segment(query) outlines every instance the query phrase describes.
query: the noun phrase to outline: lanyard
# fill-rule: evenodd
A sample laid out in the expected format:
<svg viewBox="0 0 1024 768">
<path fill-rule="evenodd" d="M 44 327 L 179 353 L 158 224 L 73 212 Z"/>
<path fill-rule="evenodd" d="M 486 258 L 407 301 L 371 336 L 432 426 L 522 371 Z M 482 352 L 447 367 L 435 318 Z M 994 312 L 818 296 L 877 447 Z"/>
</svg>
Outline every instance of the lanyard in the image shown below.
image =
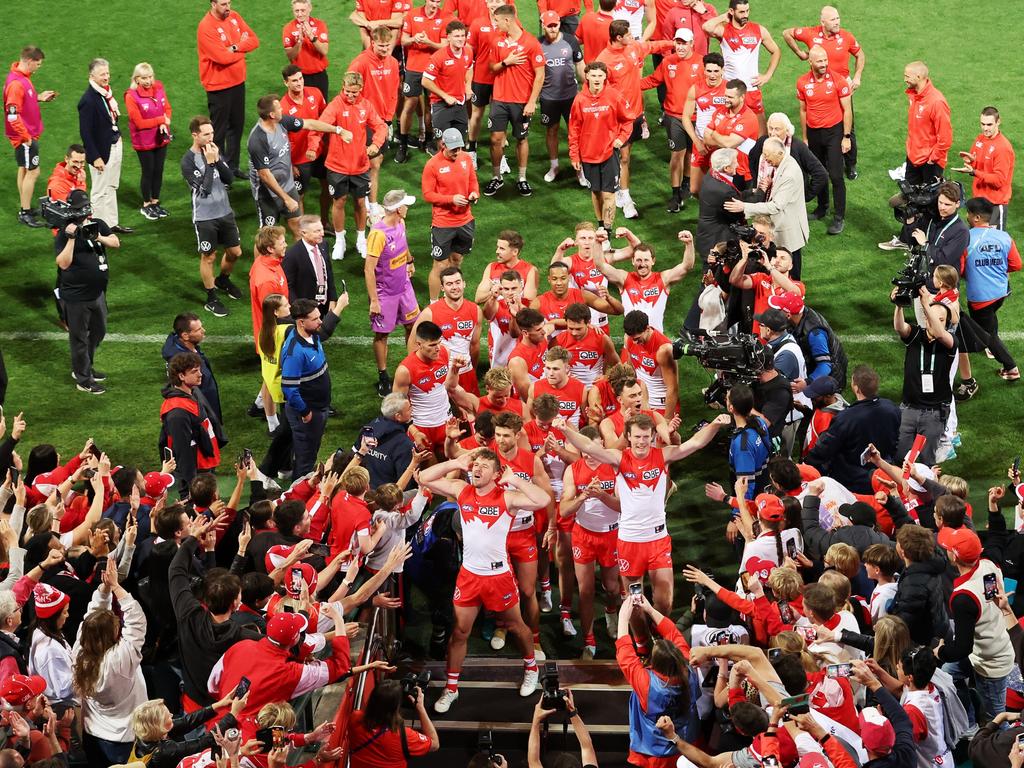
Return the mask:
<svg viewBox="0 0 1024 768">
<path fill-rule="evenodd" d="M 934 244 L 935 246 L 942 239 L 947 229 L 959 219 L 955 214 L 950 220 L 939 232 Z M 929 222 L 928 229 L 928 233 L 930 237 L 933 222 Z"/>
<path fill-rule="evenodd" d="M 922 339 L 920 351 L 920 363 L 922 376 L 927 375 L 932 375 L 934 371 L 935 361 L 935 353 L 933 351 L 930 357 L 930 363 L 928 369 L 925 371 L 925 344 L 927 340 L 927 336 L 925 331 L 921 328 Z"/>
</svg>

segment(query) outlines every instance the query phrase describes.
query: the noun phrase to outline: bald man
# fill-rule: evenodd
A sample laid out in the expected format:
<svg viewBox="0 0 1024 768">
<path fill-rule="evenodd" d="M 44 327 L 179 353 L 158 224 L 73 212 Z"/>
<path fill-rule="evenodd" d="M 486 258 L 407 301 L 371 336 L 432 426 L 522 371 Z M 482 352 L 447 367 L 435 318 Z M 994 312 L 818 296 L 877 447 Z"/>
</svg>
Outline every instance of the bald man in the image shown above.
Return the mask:
<svg viewBox="0 0 1024 768">
<path fill-rule="evenodd" d="M 908 131 L 906 143 L 906 181 L 912 184 L 920 184 L 942 178 L 948 152 L 952 144 L 953 136 L 949 106 L 944 96 L 930 80 L 928 67 L 921 60 L 906 64 L 903 77 L 909 99 L 908 122 Z"/>
<path fill-rule="evenodd" d="M 859 89 L 866 58 L 864 52 L 852 33 L 842 28 L 839 11 L 834 6 L 823 6 L 821 13 L 819 26 L 789 28 L 783 31 L 783 38 L 791 50 L 802 60 L 809 60 L 809 49 L 817 45 L 823 47 L 828 56 L 830 70 L 837 75 L 849 78 L 852 92 Z M 846 177 L 851 180 L 856 179 L 857 144 L 855 130 L 851 129 L 851 149 L 843 157 L 846 170 Z M 855 60 L 855 69 L 851 78 L 849 60 L 852 55 Z M 807 47 L 807 51 L 800 48 L 800 42 Z"/>
<path fill-rule="evenodd" d="M 807 54 L 811 70 L 799 78 L 796 85 L 800 109 L 800 121 L 803 139 L 811 151 L 826 168 L 832 185 L 833 199 L 833 218 L 827 229 L 828 235 L 838 235 L 843 231 L 846 205 L 846 190 L 843 175 L 843 157 L 852 149 L 852 112 L 851 99 L 852 89 L 847 78 L 831 71 L 826 50 L 821 46 L 814 45 Z M 828 210 L 828 190 L 826 186 L 818 194 L 818 205 L 810 218 L 817 220 L 825 218 Z"/>
</svg>

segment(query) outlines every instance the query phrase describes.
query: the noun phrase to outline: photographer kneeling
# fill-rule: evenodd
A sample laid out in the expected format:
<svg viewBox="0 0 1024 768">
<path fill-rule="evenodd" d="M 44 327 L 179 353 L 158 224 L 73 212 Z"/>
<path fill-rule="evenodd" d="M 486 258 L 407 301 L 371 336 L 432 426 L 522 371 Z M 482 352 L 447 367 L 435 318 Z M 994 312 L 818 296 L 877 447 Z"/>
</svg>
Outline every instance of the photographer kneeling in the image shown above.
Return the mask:
<svg viewBox="0 0 1024 768">
<path fill-rule="evenodd" d="M 439 738 L 425 707 L 423 687 L 416 686 L 415 705 L 416 713 L 421 722 L 422 732 L 406 726 L 401 713 L 401 707 L 404 696 L 401 683 L 396 680 L 382 680 L 373 688 L 364 710 L 353 713 L 348 732 L 350 749 L 349 768 L 369 768 L 380 765 L 387 765 L 402 768 L 407 765 L 408 758 L 421 756 L 439 749 Z"/>
<path fill-rule="evenodd" d="M 66 204 L 44 205 L 43 211 L 49 223 L 58 227 L 54 242 L 57 267 L 61 270 L 59 292 L 65 308 L 65 319 L 68 326 L 72 372 L 78 390 L 95 394 L 102 394 L 107 390 L 100 384 L 107 376 L 93 368 L 95 352 L 106 333 L 107 308 L 105 296 L 109 275 L 105 248 L 119 248 L 119 240 L 104 220 L 91 218 L 91 208 L 87 193 L 76 189 L 70 193 Z"/>
</svg>

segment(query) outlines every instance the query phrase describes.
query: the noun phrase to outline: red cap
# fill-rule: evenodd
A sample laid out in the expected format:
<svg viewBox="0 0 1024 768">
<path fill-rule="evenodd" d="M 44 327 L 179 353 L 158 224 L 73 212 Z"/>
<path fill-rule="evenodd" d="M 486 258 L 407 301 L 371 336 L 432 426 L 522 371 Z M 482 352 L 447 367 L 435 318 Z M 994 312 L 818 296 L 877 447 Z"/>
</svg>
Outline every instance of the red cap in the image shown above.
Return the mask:
<svg viewBox="0 0 1024 768">
<path fill-rule="evenodd" d="M 877 754 L 886 755 L 890 753 L 895 743 L 895 732 L 893 726 L 877 708 L 872 707 L 862 710 L 859 716 L 860 732 L 863 745 L 866 749 Z"/>
<path fill-rule="evenodd" d="M 267 624 L 267 637 L 278 646 L 289 649 L 295 645 L 299 638 L 300 634 L 307 626 L 306 618 L 302 614 L 283 612 L 272 615 Z"/>
<path fill-rule="evenodd" d="M 60 590 L 44 583 L 37 583 L 33 589 L 33 593 L 36 615 L 42 618 L 48 618 L 57 614 L 70 602 L 69 596 Z"/>
<path fill-rule="evenodd" d="M 1015 486 L 1015 492 L 1019 502 L 1024 502 L 1024 482 Z"/>
<path fill-rule="evenodd" d="M 763 520 L 771 522 L 783 520 L 785 515 L 783 505 L 780 498 L 772 494 L 762 493 L 757 496 L 754 500 L 754 505 L 756 509 L 758 517 Z"/>
<path fill-rule="evenodd" d="M 165 493 L 175 482 L 172 474 L 154 471 L 146 474 L 144 478 L 146 496 L 152 499 L 157 499 Z"/>
<path fill-rule="evenodd" d="M 772 571 L 778 567 L 774 562 L 754 556 L 748 559 L 744 565 L 744 570 L 751 576 L 756 576 L 762 583 L 766 583 Z"/>
<path fill-rule="evenodd" d="M 803 754 L 798 763 L 798 768 L 830 768 L 830 765 L 823 754 L 816 752 Z"/>
<path fill-rule="evenodd" d="M 44 692 L 46 688 L 46 682 L 44 678 L 36 675 L 30 675 L 14 674 L 5 680 L 0 686 L 0 697 L 13 707 L 22 707 L 29 701 Z"/>
<path fill-rule="evenodd" d="M 799 314 L 803 312 L 804 308 L 804 300 L 799 294 L 790 292 L 782 292 L 781 294 L 769 296 L 768 301 L 769 307 L 783 311 L 791 315 Z"/>
<path fill-rule="evenodd" d="M 945 526 L 939 530 L 937 539 L 940 546 L 951 552 L 956 559 L 966 564 L 971 564 L 978 561 L 982 552 L 982 543 L 976 533 L 968 528 L 964 527 L 954 529 Z"/>
<path fill-rule="evenodd" d="M 556 11 L 548 10 L 541 14 L 540 19 L 542 26 L 546 26 L 550 24 L 560 23 L 560 17 Z"/>
</svg>

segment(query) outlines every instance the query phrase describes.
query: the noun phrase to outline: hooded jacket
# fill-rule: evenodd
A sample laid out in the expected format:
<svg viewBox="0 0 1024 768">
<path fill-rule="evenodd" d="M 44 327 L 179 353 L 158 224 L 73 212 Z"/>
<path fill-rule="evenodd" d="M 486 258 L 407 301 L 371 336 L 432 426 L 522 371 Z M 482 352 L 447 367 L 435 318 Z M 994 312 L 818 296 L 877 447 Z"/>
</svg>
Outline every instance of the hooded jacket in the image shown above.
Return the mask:
<svg viewBox="0 0 1024 768">
<path fill-rule="evenodd" d="M 202 382 L 198 388 L 206 399 L 210 414 L 215 417 L 219 424 L 223 424 L 223 419 L 219 394 L 219 388 L 215 378 L 209 360 L 197 344 L 194 351 L 199 357 L 201 361 Z M 165 361 L 169 362 L 176 354 L 194 352 L 184 346 L 178 334 L 170 333 L 165 341 L 161 353 Z"/>
</svg>

